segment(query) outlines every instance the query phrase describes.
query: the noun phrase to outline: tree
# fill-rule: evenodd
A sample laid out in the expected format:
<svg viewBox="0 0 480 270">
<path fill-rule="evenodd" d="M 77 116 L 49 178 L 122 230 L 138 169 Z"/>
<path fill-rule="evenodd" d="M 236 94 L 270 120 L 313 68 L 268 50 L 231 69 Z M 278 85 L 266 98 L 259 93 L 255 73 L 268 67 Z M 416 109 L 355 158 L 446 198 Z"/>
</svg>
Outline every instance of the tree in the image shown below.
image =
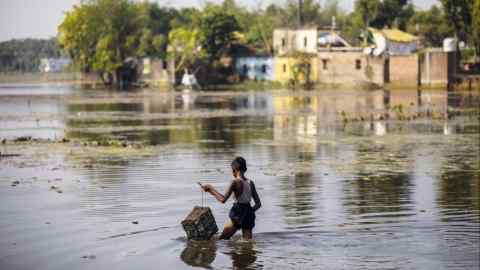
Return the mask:
<svg viewBox="0 0 480 270">
<path fill-rule="evenodd" d="M 65 19 L 59 27 L 59 41 L 61 45 L 79 67 L 82 71 L 95 71 L 102 75 L 101 78 L 106 78 L 107 83 L 114 83 L 119 87 L 123 87 L 127 77 L 130 77 L 125 70 L 130 66 L 125 60 L 138 55 L 138 48 L 141 37 L 147 40 L 151 34 L 143 30 L 145 26 L 145 20 L 141 15 L 140 9 L 138 5 L 133 4 L 126 0 L 92 0 L 83 3 L 79 6 L 75 6 L 73 10 L 67 13 Z"/>
<path fill-rule="evenodd" d="M 408 32 L 413 33 L 424 38 L 425 45 L 435 47 L 439 47 L 443 45 L 443 40 L 453 34 L 453 30 L 450 23 L 446 20 L 445 15 L 441 9 L 434 5 L 430 10 L 424 11 L 417 11 L 413 17 L 410 20 L 407 28 Z"/>
<path fill-rule="evenodd" d="M 473 17 L 472 28 L 473 40 L 475 48 L 476 56 L 476 61 L 478 62 L 480 61 L 479 56 L 480 58 L 480 0 L 474 0 L 473 10 L 473 14 L 472 19 Z"/>
<path fill-rule="evenodd" d="M 301 26 L 316 23 L 319 17 L 319 12 L 321 8 L 320 4 L 314 0 L 305 0 L 301 1 L 301 6 L 298 0 L 288 0 L 287 2 L 286 9 L 288 24 L 289 27 L 296 26 Z"/>
<path fill-rule="evenodd" d="M 402 30 L 406 30 L 407 23 L 409 19 L 413 16 L 415 12 L 413 4 L 411 4 L 409 0 L 383 0 L 379 5 L 378 13 L 374 20 L 372 21 L 372 25 L 378 28 L 390 27 L 388 28 L 396 27 Z"/>
<path fill-rule="evenodd" d="M 29 39 L 15 40 L 0 42 L 0 72 L 39 72 L 40 60 L 43 58 L 57 58 L 61 56 L 60 48 L 58 46 L 56 39 L 41 40 L 39 39 Z"/>
<path fill-rule="evenodd" d="M 200 21 L 199 29 L 202 36 L 202 47 L 204 48 L 209 60 L 210 64 L 219 57 L 222 49 L 227 48 L 234 40 L 234 32 L 240 30 L 240 28 L 237 21 L 233 15 L 226 12 L 221 8 L 217 6 L 207 6 L 205 9 Z"/>
<path fill-rule="evenodd" d="M 445 13 L 448 19 L 452 24 L 456 37 L 460 40 L 465 42 L 475 48 L 475 54 L 479 55 L 480 52 L 478 46 L 478 40 L 476 40 L 476 36 L 478 39 L 478 31 L 474 32 L 475 27 L 474 23 L 478 21 L 478 18 L 474 18 L 474 14 L 478 14 L 478 9 L 474 11 L 474 5 L 478 7 L 478 0 L 441 0 Z"/>
<path fill-rule="evenodd" d="M 357 0 L 355 3 L 355 10 L 360 18 L 361 18 L 361 22 L 363 23 L 363 28 L 365 29 L 363 34 L 364 40 L 364 45 L 368 44 L 367 43 L 367 38 L 368 28 L 370 25 L 371 20 L 377 16 L 380 2 L 378 1 L 380 0 Z"/>
<path fill-rule="evenodd" d="M 175 59 L 176 65 L 176 72 L 185 68 L 191 68 L 197 59 L 201 59 L 205 57 L 205 53 L 201 46 L 201 40 L 200 33 L 198 29 L 188 29 L 183 27 L 181 28 L 177 28 L 171 31 L 168 38 L 169 44 L 169 49 L 168 54 L 170 58 Z"/>
</svg>

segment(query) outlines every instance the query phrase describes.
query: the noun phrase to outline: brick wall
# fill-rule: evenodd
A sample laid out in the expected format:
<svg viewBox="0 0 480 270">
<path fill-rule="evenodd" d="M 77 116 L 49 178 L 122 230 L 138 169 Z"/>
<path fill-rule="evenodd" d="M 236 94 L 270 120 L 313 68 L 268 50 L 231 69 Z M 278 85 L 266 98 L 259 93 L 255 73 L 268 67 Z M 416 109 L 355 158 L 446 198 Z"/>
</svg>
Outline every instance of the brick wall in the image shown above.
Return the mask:
<svg viewBox="0 0 480 270">
<path fill-rule="evenodd" d="M 421 85 L 430 86 L 447 86 L 449 81 L 449 76 L 452 75 L 448 73 L 452 70 L 448 66 L 455 63 L 450 60 L 452 59 L 447 52 L 444 52 L 440 49 L 431 49 L 422 54 L 420 65 L 421 81 Z"/>
<path fill-rule="evenodd" d="M 397 56 L 390 56 L 389 63 L 389 75 L 390 83 L 395 84 L 410 85 L 414 86 L 418 85 L 418 76 L 419 72 L 418 67 L 418 54 L 411 54 L 413 55 Z"/>
<path fill-rule="evenodd" d="M 374 83 L 380 85 L 384 85 L 384 65 L 385 61 L 383 57 L 374 57 L 368 56 L 360 52 L 320 52 L 318 55 L 318 81 L 323 83 L 336 84 Z"/>
</svg>

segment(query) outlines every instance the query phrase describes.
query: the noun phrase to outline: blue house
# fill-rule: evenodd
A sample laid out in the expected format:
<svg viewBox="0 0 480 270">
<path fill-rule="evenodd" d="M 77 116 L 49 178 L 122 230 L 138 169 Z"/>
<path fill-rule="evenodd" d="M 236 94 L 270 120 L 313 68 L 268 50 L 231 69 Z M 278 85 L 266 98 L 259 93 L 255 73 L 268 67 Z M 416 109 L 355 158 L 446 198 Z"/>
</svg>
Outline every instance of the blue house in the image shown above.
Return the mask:
<svg viewBox="0 0 480 270">
<path fill-rule="evenodd" d="M 240 56 L 235 59 L 235 70 L 242 80 L 261 80 L 274 81 L 274 67 L 273 58 L 270 56 Z"/>
</svg>

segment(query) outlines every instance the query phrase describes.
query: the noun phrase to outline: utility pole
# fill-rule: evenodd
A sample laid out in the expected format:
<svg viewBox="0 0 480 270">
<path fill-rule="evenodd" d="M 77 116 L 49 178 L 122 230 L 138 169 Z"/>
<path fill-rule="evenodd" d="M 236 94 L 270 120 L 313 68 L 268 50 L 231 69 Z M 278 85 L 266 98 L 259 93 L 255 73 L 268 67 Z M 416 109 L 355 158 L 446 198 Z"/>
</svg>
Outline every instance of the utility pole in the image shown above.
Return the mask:
<svg viewBox="0 0 480 270">
<path fill-rule="evenodd" d="M 298 3 L 298 27 L 300 28 L 302 27 L 304 22 L 303 17 L 303 0 L 299 0 Z"/>
</svg>

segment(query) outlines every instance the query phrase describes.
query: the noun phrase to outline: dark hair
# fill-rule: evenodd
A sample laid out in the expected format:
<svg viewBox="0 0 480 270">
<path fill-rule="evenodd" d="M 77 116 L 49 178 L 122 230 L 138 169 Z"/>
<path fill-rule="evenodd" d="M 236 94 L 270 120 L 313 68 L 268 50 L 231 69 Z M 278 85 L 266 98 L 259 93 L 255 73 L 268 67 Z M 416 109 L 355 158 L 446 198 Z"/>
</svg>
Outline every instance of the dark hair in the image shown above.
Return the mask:
<svg viewBox="0 0 480 270">
<path fill-rule="evenodd" d="M 242 157 L 237 157 L 232 161 L 231 166 L 233 170 L 238 170 L 242 172 L 243 173 L 247 171 L 246 160 Z"/>
</svg>

